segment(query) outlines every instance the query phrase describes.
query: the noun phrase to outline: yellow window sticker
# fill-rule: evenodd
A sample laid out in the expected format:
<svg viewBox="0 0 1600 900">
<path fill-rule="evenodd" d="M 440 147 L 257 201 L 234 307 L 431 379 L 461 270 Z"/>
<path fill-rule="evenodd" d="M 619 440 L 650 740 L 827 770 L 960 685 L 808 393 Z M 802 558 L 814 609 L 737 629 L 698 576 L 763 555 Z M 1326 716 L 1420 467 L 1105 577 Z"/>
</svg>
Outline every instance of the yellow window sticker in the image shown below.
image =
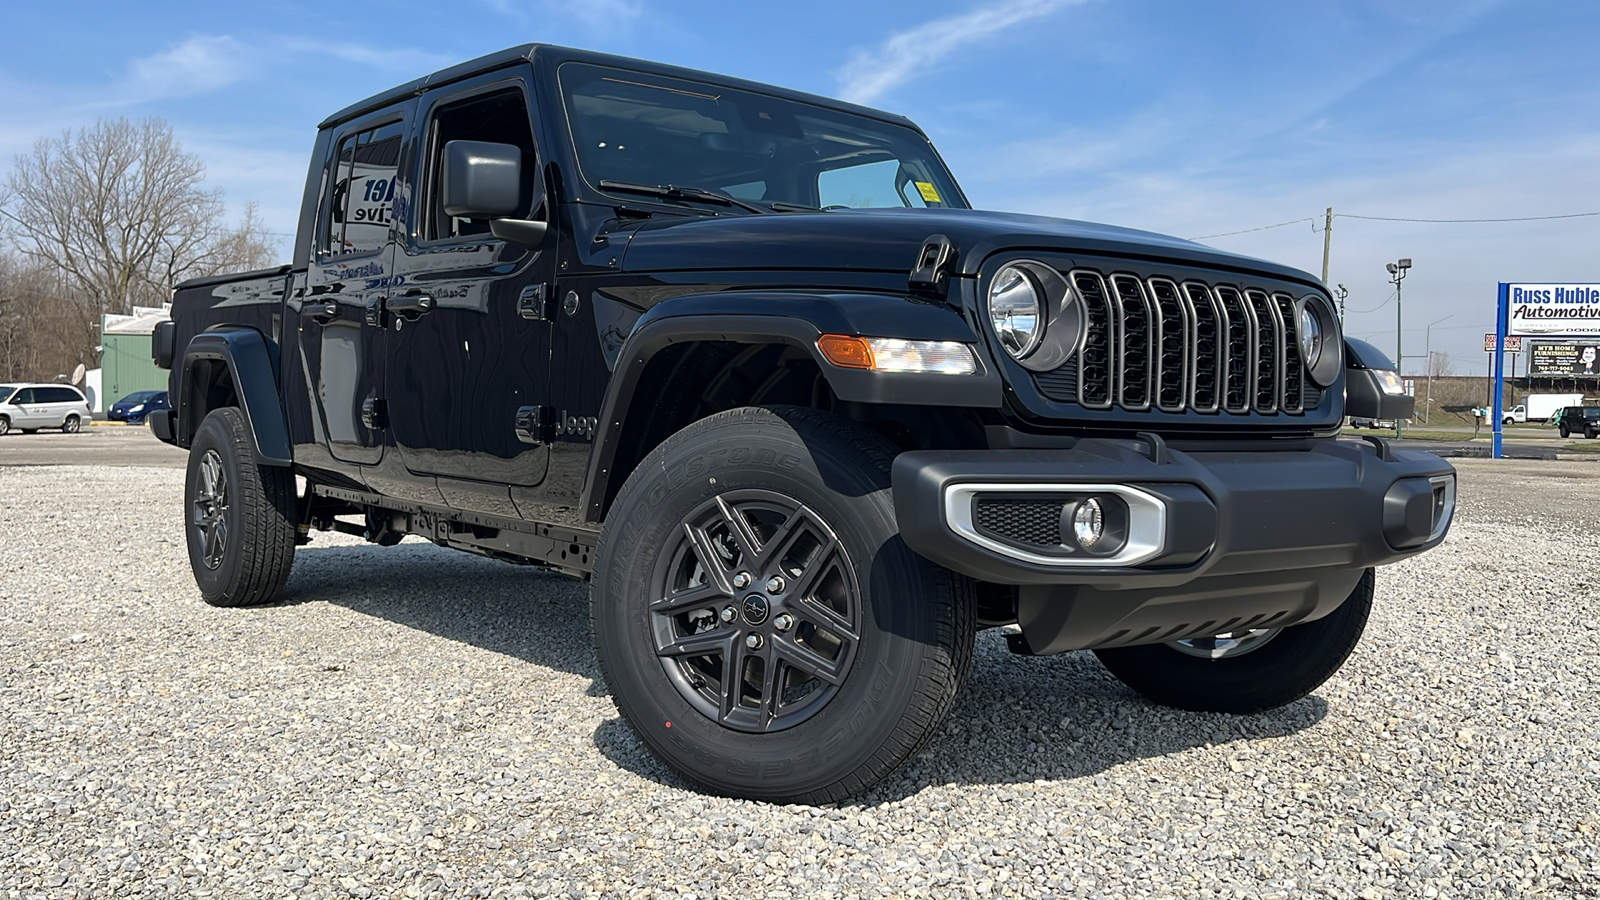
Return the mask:
<svg viewBox="0 0 1600 900">
<path fill-rule="evenodd" d="M 942 202 L 941 198 L 934 184 L 928 182 L 916 181 L 914 184 L 923 200 L 927 202 L 936 203 Z"/>
</svg>

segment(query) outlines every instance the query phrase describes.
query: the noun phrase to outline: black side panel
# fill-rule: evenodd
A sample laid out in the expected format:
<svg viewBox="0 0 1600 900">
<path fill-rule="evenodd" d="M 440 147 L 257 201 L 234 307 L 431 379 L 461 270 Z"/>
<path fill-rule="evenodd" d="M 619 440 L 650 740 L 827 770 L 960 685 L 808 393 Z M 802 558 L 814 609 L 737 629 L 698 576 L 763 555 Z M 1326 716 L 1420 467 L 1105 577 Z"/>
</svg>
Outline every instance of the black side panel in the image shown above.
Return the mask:
<svg viewBox="0 0 1600 900">
<path fill-rule="evenodd" d="M 193 376 L 207 360 L 226 365 L 237 402 L 251 431 L 257 463 L 267 465 L 291 465 L 292 457 L 286 422 L 279 397 L 278 345 L 253 328 L 233 325 L 218 326 L 195 337 L 185 350 L 182 367 L 174 371 L 183 373 L 186 389 L 177 396 L 178 431 L 185 443 L 212 407 L 202 382 Z"/>
</svg>

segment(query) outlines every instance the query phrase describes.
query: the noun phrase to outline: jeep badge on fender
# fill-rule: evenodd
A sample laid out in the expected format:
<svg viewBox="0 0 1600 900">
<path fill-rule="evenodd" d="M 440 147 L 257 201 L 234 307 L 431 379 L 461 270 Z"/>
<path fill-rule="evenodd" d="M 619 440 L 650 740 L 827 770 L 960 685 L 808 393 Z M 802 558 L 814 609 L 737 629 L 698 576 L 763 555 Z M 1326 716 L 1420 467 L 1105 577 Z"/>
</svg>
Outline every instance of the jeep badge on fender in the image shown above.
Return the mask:
<svg viewBox="0 0 1600 900">
<path fill-rule="evenodd" d="M 971 664 L 976 630 L 1011 625 L 1010 648 L 1028 656 L 1091 649 L 1117 678 L 1159 704 L 1248 714 L 1296 701 L 1336 672 L 1356 645 L 1376 597 L 1375 569 L 1439 545 L 1455 510 L 1455 471 L 1433 455 L 1338 439 L 1344 416 L 1393 420 L 1412 412 L 1392 363 L 1366 343 L 1344 337 L 1325 287 L 1308 273 L 1137 230 L 974 210 L 920 128 L 902 117 L 783 89 L 628 59 L 533 44 L 491 55 L 350 105 L 319 130 L 290 266 L 183 283 L 153 345 L 175 403 L 148 418 L 158 437 L 190 451 L 184 515 L 192 572 L 207 603 L 232 607 L 272 601 L 313 531 L 336 529 L 388 546 L 413 533 L 450 548 L 540 565 L 588 581 L 596 652 L 614 703 L 642 741 L 673 769 L 712 792 L 784 802 L 837 802 L 883 779 L 928 744 L 953 706 Z"/>
</svg>

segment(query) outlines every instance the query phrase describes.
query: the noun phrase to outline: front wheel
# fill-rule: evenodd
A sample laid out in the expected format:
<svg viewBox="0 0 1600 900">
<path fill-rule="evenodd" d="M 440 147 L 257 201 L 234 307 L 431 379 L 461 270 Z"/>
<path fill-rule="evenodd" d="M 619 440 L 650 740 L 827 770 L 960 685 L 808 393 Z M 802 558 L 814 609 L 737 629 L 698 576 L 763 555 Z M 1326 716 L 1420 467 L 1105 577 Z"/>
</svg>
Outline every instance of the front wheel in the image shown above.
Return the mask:
<svg viewBox="0 0 1600 900">
<path fill-rule="evenodd" d="M 734 409 L 691 424 L 652 452 L 627 479 L 605 521 L 592 582 L 591 624 L 601 668 L 618 709 L 644 743 L 679 774 L 715 792 L 754 799 L 815 803 L 841 800 L 883 779 L 927 744 L 951 708 L 971 664 L 974 631 L 972 583 L 910 552 L 900 538 L 890 497 L 891 444 L 852 423 L 808 408 L 775 407 Z"/>
<path fill-rule="evenodd" d="M 1162 644 L 1095 650 L 1098 659 L 1124 684 L 1158 704 L 1190 710 L 1242 714 L 1255 713 L 1283 706 L 1307 695 L 1334 674 L 1348 658 L 1361 637 L 1372 606 L 1376 570 L 1366 569 L 1350 595 L 1333 613 L 1314 621 L 1279 629 L 1257 629 Z"/>
<path fill-rule="evenodd" d="M 0 414 L 0 435 L 5 435 L 11 430 L 11 421 L 9 417 Z"/>
<path fill-rule="evenodd" d="M 296 538 L 294 480 L 290 468 L 257 465 L 247 424 L 238 409 L 224 406 L 208 414 L 196 432 L 189 454 L 185 499 L 187 543 L 192 570 L 205 602 L 217 607 L 239 607 L 271 602 L 286 580 L 292 564 Z"/>
<path fill-rule="evenodd" d="M 81 418 L 75 415 L 69 415 L 64 422 L 62 426 L 63 433 L 71 434 L 76 433 L 80 430 L 81 424 Z"/>
</svg>

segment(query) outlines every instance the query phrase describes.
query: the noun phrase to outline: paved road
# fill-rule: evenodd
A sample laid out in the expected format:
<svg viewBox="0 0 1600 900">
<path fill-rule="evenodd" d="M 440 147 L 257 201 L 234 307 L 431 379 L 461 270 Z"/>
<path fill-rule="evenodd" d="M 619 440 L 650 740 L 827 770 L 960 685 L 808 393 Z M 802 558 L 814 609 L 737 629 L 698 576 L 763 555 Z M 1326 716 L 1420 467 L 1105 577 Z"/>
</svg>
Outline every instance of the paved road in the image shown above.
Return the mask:
<svg viewBox="0 0 1600 900">
<path fill-rule="evenodd" d="M 30 435 L 14 432 L 0 437 L 0 466 L 78 465 L 134 466 L 184 468 L 187 458 L 186 452 L 159 442 L 146 427 L 95 424 L 76 434 L 41 432 Z"/>
</svg>

